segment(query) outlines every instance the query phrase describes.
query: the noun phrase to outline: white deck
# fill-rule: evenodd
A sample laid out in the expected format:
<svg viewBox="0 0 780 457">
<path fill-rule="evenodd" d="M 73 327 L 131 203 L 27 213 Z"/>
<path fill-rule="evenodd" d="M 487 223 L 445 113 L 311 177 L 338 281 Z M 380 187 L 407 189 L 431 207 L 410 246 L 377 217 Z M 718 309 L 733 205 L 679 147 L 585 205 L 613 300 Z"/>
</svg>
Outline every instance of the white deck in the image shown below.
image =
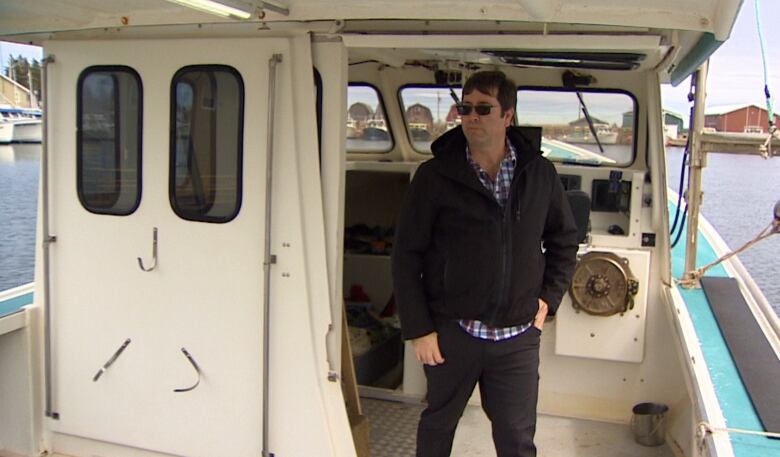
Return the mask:
<svg viewBox="0 0 780 457">
<path fill-rule="evenodd" d="M 537 423 L 536 443 L 539 456 L 616 457 L 674 457 L 673 453 L 666 445 L 657 447 L 646 447 L 635 444 L 628 425 L 559 417 L 540 414 Z M 417 419 L 424 406 L 420 404 L 412 404 L 362 398 L 363 412 L 368 416 L 371 429 L 371 457 L 401 457 L 414 456 Z M 451 457 L 495 457 L 489 422 L 480 406 L 468 405 L 461 420 L 456 435 Z"/>
</svg>

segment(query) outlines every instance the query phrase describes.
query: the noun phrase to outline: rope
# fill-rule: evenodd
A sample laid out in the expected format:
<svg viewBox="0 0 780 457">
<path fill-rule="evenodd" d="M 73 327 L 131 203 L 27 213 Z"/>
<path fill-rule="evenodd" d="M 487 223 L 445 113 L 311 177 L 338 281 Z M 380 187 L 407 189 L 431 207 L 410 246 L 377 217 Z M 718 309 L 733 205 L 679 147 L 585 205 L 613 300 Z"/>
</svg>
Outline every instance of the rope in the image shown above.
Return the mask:
<svg viewBox="0 0 780 457">
<path fill-rule="evenodd" d="M 773 156 L 772 149 L 772 140 L 776 135 L 779 140 L 780 138 L 777 131 L 777 127 L 774 123 L 774 113 L 772 96 L 769 89 L 768 74 L 768 66 L 766 53 L 760 18 L 760 4 L 759 0 L 755 0 L 755 10 L 757 30 L 760 45 L 763 68 L 764 86 L 764 91 L 768 115 L 768 137 L 764 144 L 761 155 L 765 158 L 769 158 Z"/>
<path fill-rule="evenodd" d="M 768 122 L 769 120 L 770 130 L 774 125 L 774 113 L 772 99 L 769 89 L 768 81 L 767 58 L 765 50 L 765 47 L 760 18 L 760 4 L 759 0 L 755 0 L 755 9 L 757 28 L 761 52 L 763 66 L 764 86 L 764 91 L 766 99 L 767 109 L 769 116 Z"/>
<path fill-rule="evenodd" d="M 780 132 L 775 125 L 770 125 L 769 132 L 768 136 L 763 145 L 760 149 L 761 155 L 764 159 L 770 158 L 774 155 L 772 151 L 772 141 L 774 137 L 780 140 Z"/>
<path fill-rule="evenodd" d="M 686 202 L 684 209 L 682 213 L 682 217 L 680 225 L 679 225 L 677 233 L 673 242 L 670 248 L 674 248 L 677 245 L 681 238 L 682 234 L 684 231 L 685 224 L 687 216 L 688 208 L 688 203 Z"/>
<path fill-rule="evenodd" d="M 680 179 L 678 189 L 678 195 L 674 221 L 670 233 L 670 237 L 674 235 L 674 240 L 671 245 L 671 249 L 677 245 L 681 238 L 684 228 L 688 210 L 688 205 L 687 198 L 682 214 L 682 218 L 679 227 L 677 226 L 679 217 L 681 213 L 680 209 L 684 191 L 684 186 L 686 175 L 686 163 L 688 160 L 693 136 L 689 131 L 684 151 L 682 155 L 681 162 Z M 694 101 L 696 86 L 696 78 L 691 76 L 691 82 L 688 93 L 687 98 L 690 103 Z M 692 126 L 694 121 L 695 106 L 691 106 L 689 110 L 689 126 Z M 675 229 L 677 229 L 677 233 L 675 235 Z M 691 176 L 687 176 L 689 180 Z"/>
<path fill-rule="evenodd" d="M 701 421 L 697 427 L 697 433 L 702 441 L 703 441 L 706 434 L 711 434 L 717 432 L 722 432 L 743 434 L 768 437 L 773 438 L 780 438 L 780 433 L 748 430 L 744 429 L 722 427 L 714 427 L 705 421 Z"/>
<path fill-rule="evenodd" d="M 685 148 L 681 157 L 680 174 L 680 178 L 677 192 L 678 194 L 674 220 L 670 231 L 670 235 L 674 235 L 680 215 L 681 205 L 684 189 L 683 190 L 686 174 L 686 163 L 691 142 L 691 135 L 689 135 L 687 139 Z M 683 220 L 681 226 L 684 225 L 684 215 Z M 692 121 L 692 115 L 691 113 L 691 123 Z M 687 210 L 687 203 L 686 205 L 686 212 Z M 673 243 L 672 247 L 674 247 Z"/>
<path fill-rule="evenodd" d="M 685 274 L 683 277 L 676 282 L 684 287 L 695 287 L 699 280 L 703 277 L 705 272 L 712 267 L 728 259 L 745 251 L 759 242 L 775 234 L 780 233 L 780 219 L 775 219 L 753 239 L 749 241 L 737 250 L 727 253 L 718 259 L 700 268 Z"/>
</svg>

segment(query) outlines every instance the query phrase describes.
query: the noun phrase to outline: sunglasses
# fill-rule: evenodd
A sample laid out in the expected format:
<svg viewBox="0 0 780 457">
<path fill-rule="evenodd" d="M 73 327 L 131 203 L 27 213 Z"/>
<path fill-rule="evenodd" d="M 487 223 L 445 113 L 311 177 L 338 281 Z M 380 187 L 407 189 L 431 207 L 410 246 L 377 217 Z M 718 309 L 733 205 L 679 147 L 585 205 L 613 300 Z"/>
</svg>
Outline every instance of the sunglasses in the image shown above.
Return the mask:
<svg viewBox="0 0 780 457">
<path fill-rule="evenodd" d="M 467 116 L 471 114 L 473 109 L 477 114 L 481 116 L 485 116 L 489 114 L 494 106 L 495 105 L 485 104 L 470 105 L 466 104 L 459 104 L 456 108 L 459 115 L 463 116 Z"/>
</svg>

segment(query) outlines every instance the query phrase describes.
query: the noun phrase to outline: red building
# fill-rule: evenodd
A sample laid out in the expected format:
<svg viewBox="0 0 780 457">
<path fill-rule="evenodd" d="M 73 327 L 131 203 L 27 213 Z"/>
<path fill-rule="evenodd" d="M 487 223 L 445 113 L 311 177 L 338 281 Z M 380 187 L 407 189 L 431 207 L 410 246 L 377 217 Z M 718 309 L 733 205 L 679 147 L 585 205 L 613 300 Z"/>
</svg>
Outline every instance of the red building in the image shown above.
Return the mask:
<svg viewBox="0 0 780 457">
<path fill-rule="evenodd" d="M 418 103 L 409 107 L 406 112 L 406 120 L 410 128 L 416 128 L 433 132 L 433 118 L 430 108 Z"/>
<path fill-rule="evenodd" d="M 452 103 L 449 110 L 446 118 L 446 122 L 448 126 L 453 125 L 457 125 L 461 123 L 461 118 L 457 111 L 457 105 Z"/>
<path fill-rule="evenodd" d="M 760 133 L 768 133 L 768 113 L 765 109 L 755 105 L 731 105 L 707 109 L 705 116 L 705 128 L 711 128 L 721 132 Z M 780 126 L 780 117 L 775 113 L 774 120 L 775 125 Z"/>
</svg>

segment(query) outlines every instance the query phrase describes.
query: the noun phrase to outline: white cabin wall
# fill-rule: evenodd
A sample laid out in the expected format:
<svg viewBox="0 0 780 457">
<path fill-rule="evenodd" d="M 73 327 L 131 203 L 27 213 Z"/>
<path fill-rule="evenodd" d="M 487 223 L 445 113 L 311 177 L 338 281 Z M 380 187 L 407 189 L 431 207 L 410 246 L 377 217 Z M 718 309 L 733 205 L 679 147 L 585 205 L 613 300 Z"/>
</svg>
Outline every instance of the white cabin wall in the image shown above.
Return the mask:
<svg viewBox="0 0 780 457">
<path fill-rule="evenodd" d="M 671 242 L 669 234 L 669 216 L 667 198 L 667 186 L 676 184 L 667 182 L 666 152 L 664 143 L 662 103 L 658 75 L 650 73 L 646 79 L 647 111 L 642 114 L 647 117 L 647 121 L 642 123 L 647 127 L 647 150 L 649 171 L 652 178 L 652 205 L 650 214 L 645 218 L 652 222 L 651 231 L 656 233 L 656 246 L 654 252 L 656 267 L 652 271 L 651 281 L 656 284 L 654 301 L 659 309 L 657 337 L 662 344 L 659 348 L 659 353 L 676 362 L 676 370 L 670 370 L 664 384 L 670 408 L 667 429 L 667 441 L 672 449 L 679 455 L 692 455 L 696 452 L 693 438 L 695 425 L 696 409 L 694 400 L 696 393 L 687 366 L 689 362 L 685 354 L 678 329 L 674 321 L 675 317 L 671 302 L 665 294 L 663 284 L 671 284 Z"/>
<path fill-rule="evenodd" d="M 145 299 L 128 304 L 114 292 L 120 311 L 110 322 L 121 330 L 124 312 L 146 306 L 163 313 L 155 318 L 134 311 L 128 321 L 148 319 L 152 327 L 167 325 L 172 335 L 194 329 L 203 334 L 223 331 L 223 343 L 246 337 L 256 342 L 245 350 L 216 354 L 219 339 L 188 337 L 189 343 L 199 348 L 192 353 L 207 373 L 198 395 L 218 389 L 230 397 L 214 413 L 230 415 L 229 409 L 254 404 L 262 389 L 253 366 L 259 363 L 260 335 L 231 332 L 231 321 L 262 322 L 255 313 L 262 309 L 262 220 L 268 89 L 268 57 L 276 51 L 284 56 L 277 69 L 274 149 L 275 153 L 272 252 L 278 260 L 271 268 L 271 436 L 268 448 L 279 455 L 353 456 L 354 452 L 339 382 L 328 381 L 329 367 L 325 341 L 332 320 L 327 272 L 322 184 L 320 178 L 310 40 L 306 33 L 289 38 L 253 39 L 222 42 L 174 40 L 51 43 L 49 47 L 61 56 L 50 75 L 53 167 L 50 182 L 64 189 L 52 201 L 52 233 L 61 234 L 63 226 L 82 220 L 81 232 L 100 234 L 90 244 L 103 246 L 129 273 L 117 278 L 123 287 L 136 280 Z M 169 97 L 171 76 L 182 65 L 225 62 L 241 71 L 245 86 L 244 179 L 242 210 L 236 220 L 226 224 L 207 224 L 181 220 L 173 213 L 168 199 Z M 140 72 L 144 90 L 143 197 L 138 211 L 129 217 L 91 216 L 81 206 L 75 192 L 75 137 L 76 77 L 88 64 L 126 64 Z M 69 391 L 65 419 L 72 422 L 46 420 L 45 448 L 73 455 L 137 455 L 134 449 L 107 438 L 102 441 L 86 438 L 98 430 L 117 433 L 117 424 L 88 422 L 79 425 L 84 437 L 75 436 L 72 420 L 83 406 L 74 401 L 74 392 L 91 400 L 89 377 L 79 376 L 70 383 L 81 382 L 85 388 Z M 214 308 L 210 319 L 184 324 L 190 316 L 163 311 L 173 304 L 195 302 L 205 294 L 212 303 L 220 303 L 218 295 L 230 296 L 231 290 L 188 286 L 197 285 L 242 272 L 258 293 L 244 294 L 235 301 L 241 307 L 231 312 Z M 217 455 L 235 445 L 253 449 L 260 440 L 259 409 L 250 408 L 243 422 L 213 416 L 212 433 L 199 435 L 215 448 L 184 453 Z M 155 335 L 148 326 L 112 370 L 114 380 L 126 374 L 129 363 L 136 373 L 160 373 L 168 384 L 190 381 L 195 374 L 174 346 L 172 363 L 161 367 L 156 359 L 138 360 L 134 353 Z M 140 272 L 134 258 L 139 255 L 149 260 L 152 226 L 158 220 L 172 229 L 160 229 L 160 270 L 149 273 Z M 181 404 L 159 414 L 136 418 L 135 446 L 154 448 L 145 434 L 136 432 L 172 413 L 184 415 Z M 111 295 L 112 284 L 75 284 L 53 281 L 54 303 L 62 304 L 61 294 L 92 288 Z M 179 445 L 192 446 L 182 437 L 192 432 L 192 420 L 183 422 L 163 422 L 160 429 Z M 249 364 L 236 368 L 247 374 L 225 380 L 222 366 L 239 357 L 251 357 Z M 200 242 L 209 261 L 184 264 L 180 259 L 188 257 L 187 243 Z M 96 259 L 81 255 L 82 265 L 72 263 L 54 269 L 55 279 L 66 277 Z M 133 227 L 138 236 L 118 240 L 111 228 L 118 223 Z M 226 385 L 251 383 L 252 399 L 241 396 Z M 74 233 L 53 247 L 56 255 L 73 249 Z M 237 434 L 217 430 L 223 427 L 253 431 L 237 441 Z M 101 363 L 116 348 L 99 345 Z M 156 398 L 171 394 L 167 384 L 151 393 Z M 235 247 L 246 255 L 225 255 L 222 247 Z M 129 51 L 134 47 L 160 50 L 152 55 Z M 55 366 L 53 371 L 72 373 L 73 368 Z M 55 394 L 62 392 L 62 380 L 55 379 Z M 191 426 L 177 436 L 172 429 Z M 235 52 L 226 54 L 218 50 L 230 46 Z M 129 394 L 118 403 L 134 402 Z M 300 430 L 306 430 L 306 440 L 300 439 Z M 137 403 L 151 403 L 149 395 Z M 55 407 L 64 405 L 55 395 Z M 110 376 L 96 385 L 103 388 Z M 155 377 L 138 378 L 155 383 Z M 183 270 L 193 274 L 179 278 Z"/>
<path fill-rule="evenodd" d="M 341 323 L 341 316 L 332 312 L 339 308 L 331 301 L 325 225 L 320 143 L 318 144 L 315 94 L 311 78 L 315 66 L 310 34 L 300 34 L 291 39 L 290 76 L 294 75 L 292 90 L 294 114 L 289 125 L 281 134 L 295 141 L 298 161 L 291 166 L 296 171 L 300 205 L 284 205 L 298 210 L 300 219 L 297 223 L 302 230 L 302 249 L 300 253 L 308 298 L 304 301 L 310 306 L 311 338 L 309 349 L 314 357 L 315 374 L 306 380 L 312 383 L 309 404 L 295 414 L 286 414 L 287 405 L 282 406 L 273 422 L 289 421 L 289 426 L 279 428 L 285 432 L 287 444 L 296 443 L 296 448 L 291 446 L 289 451 L 274 451 L 281 455 L 305 455 L 315 449 L 322 449 L 323 454 L 337 457 L 354 455 L 355 451 L 351 436 L 339 375 L 341 371 L 340 358 L 331 356 L 341 350 L 340 325 L 333 330 L 335 322 Z M 297 436 L 296 424 L 300 424 L 300 415 L 310 415 L 318 421 L 317 425 L 321 430 L 323 442 L 319 444 L 310 440 L 300 440 Z M 293 349 L 286 361 L 294 360 L 301 348 L 295 348 L 297 335 L 292 331 L 283 346 Z M 333 49 L 331 56 L 335 67 L 345 65 L 345 60 L 338 60 L 339 49 Z M 289 393 L 291 397 L 300 394 L 294 389 Z M 287 371 L 283 365 L 278 368 L 282 373 Z M 309 134 L 291 134 L 290 130 Z M 322 410 L 316 414 L 317 402 Z M 342 116 L 340 126 L 345 128 Z M 278 233 L 279 240 L 285 235 Z M 297 326 L 302 322 L 291 322 Z M 282 206 L 283 200 L 276 204 Z"/>
<path fill-rule="evenodd" d="M 666 152 L 664 143 L 663 122 L 663 114 L 658 74 L 649 74 L 647 80 L 648 108 L 647 114 L 648 118 L 648 163 L 651 174 L 654 178 L 652 182 L 652 228 L 657 234 L 656 241 L 658 261 L 661 267 L 660 272 L 660 280 L 669 284 L 671 280 L 671 241 L 669 236 L 668 185 L 676 186 L 677 183 L 667 183 Z"/>
<path fill-rule="evenodd" d="M 346 130 L 344 121 L 347 108 L 347 52 L 341 41 L 336 39 L 320 38 L 315 36 L 312 45 L 314 66 L 320 74 L 322 81 L 321 141 L 320 145 L 321 165 L 322 195 L 325 226 L 325 242 L 327 253 L 328 280 L 330 289 L 331 329 L 327 337 L 328 358 L 334 366 L 341 367 L 341 342 L 343 297 L 342 290 L 342 268 L 344 216 L 344 191 L 345 185 L 344 168 L 346 156 L 345 146 Z"/>
<path fill-rule="evenodd" d="M 169 100 L 171 76 L 182 64 L 209 63 L 207 46 L 200 47 L 200 58 L 193 56 L 197 43 L 151 42 L 158 54 L 132 52 L 133 43 L 51 43 L 51 48 L 59 57 L 52 67 L 52 105 L 49 113 L 53 128 L 51 183 L 60 190 L 52 201 L 52 232 L 60 236 L 53 249 L 52 305 L 54 321 L 81 320 L 80 331 L 70 335 L 54 331 L 54 373 L 68 373 L 54 378 L 55 410 L 63 414 L 61 421 L 47 420 L 52 439 L 52 450 L 62 450 L 62 435 L 53 431 L 104 437 L 121 436 L 117 441 L 136 440 L 134 444 L 152 448 L 159 445 L 142 429 L 157 421 L 161 433 L 176 437 L 176 427 L 189 427 L 183 434 L 204 425 L 193 420 L 165 422 L 161 417 L 191 412 L 193 397 L 178 398 L 176 407 L 137 417 L 132 430 L 123 429 L 121 424 L 85 418 L 83 411 L 93 408 L 100 395 L 112 383 L 135 373 L 157 373 L 159 377 L 140 377 L 122 396 L 106 406 L 118 409 L 156 409 L 156 401 L 164 405 L 163 395 L 170 395 L 170 383 L 192 382 L 194 373 L 176 347 L 163 340 L 169 338 L 182 339 L 212 378 L 205 386 L 212 394 L 225 395 L 221 375 L 234 369 L 234 358 L 208 352 L 219 347 L 211 337 L 228 329 L 233 340 L 257 340 L 233 325 L 255 299 L 213 287 L 193 291 L 192 284 L 212 284 L 217 277 L 239 270 L 251 276 L 253 268 L 246 268 L 245 259 L 230 258 L 222 251 L 231 243 L 214 243 L 213 236 L 258 227 L 258 211 L 244 211 L 233 225 L 201 224 L 183 221 L 173 214 L 168 199 Z M 76 198 L 74 128 L 76 77 L 87 66 L 105 62 L 126 64 L 138 70 L 144 86 L 143 193 L 139 211 L 127 217 L 97 216 L 87 213 Z M 79 372 L 87 368 L 95 372 L 127 335 L 135 340 L 108 376 L 95 383 Z M 212 319 L 193 320 L 189 312 L 173 313 L 174 305 L 203 301 L 233 304 L 232 313 L 210 305 Z M 84 315 L 64 297 L 76 294 L 85 289 L 93 296 L 109 297 L 100 313 Z M 160 267 L 153 273 L 141 273 L 134 259 L 141 254 L 148 263 L 151 252 L 151 226 L 160 224 Z M 110 281 L 69 282 L 76 272 L 97 268 L 119 272 Z M 212 256 L 208 262 L 181 262 L 190 255 L 186 241 Z M 237 428 L 234 423 L 211 426 L 213 433 L 226 426 L 245 434 L 257 419 L 259 411 Z M 99 322 L 120 340 L 107 343 L 94 335 L 93 324 Z M 75 354 L 67 352 L 67 342 L 87 337 L 94 340 Z M 247 99 L 259 92 L 259 84 L 246 79 L 256 68 L 244 72 Z M 237 384 L 247 383 L 260 375 L 249 367 L 242 367 Z M 136 358 L 137 351 L 156 345 L 159 357 Z M 137 289 L 143 298 L 130 298 L 116 292 L 129 286 Z M 261 187 L 247 182 L 244 192 L 262 197 Z M 225 405 L 212 412 L 214 418 L 231 414 Z M 258 242 L 241 246 L 248 252 L 261 252 Z M 85 362 L 57 365 L 58 356 Z M 255 146 L 257 137 L 248 131 L 248 150 Z M 57 260 L 69 255 L 74 262 L 58 267 Z M 244 209 L 251 208 L 257 199 L 244 198 Z M 165 338 L 153 331 L 162 326 L 168 326 Z M 81 250 L 78 245 L 94 247 L 99 255 Z M 213 440 L 212 446 L 225 448 L 223 440 Z M 257 343 L 244 354 L 260 351 Z M 248 405 L 257 402 L 256 398 L 244 398 Z M 205 308 L 199 306 L 190 309 L 195 314 Z M 158 383 L 158 389 L 147 389 L 150 383 Z M 135 50 L 151 43 L 135 43 Z M 248 153 L 246 163 L 257 161 Z M 128 228 L 138 235 L 126 237 Z M 176 354 L 186 363 L 177 363 Z M 253 446 L 245 441 L 238 446 Z M 183 439 L 176 444 L 188 446 Z"/>
<path fill-rule="evenodd" d="M 3 368 L 0 375 L 0 454 L 13 453 L 20 455 L 32 455 L 36 450 L 37 439 L 34 435 L 34 417 L 37 412 L 33 408 L 34 383 L 30 382 L 32 377 L 31 354 L 31 330 L 29 321 L 30 311 L 22 311 L 12 316 L 14 321 L 20 321 L 13 327 L 20 326 L 11 332 L 5 328 L 0 328 L 0 364 Z M 9 322 L 13 319 L 7 316 L 4 321 Z"/>
</svg>

